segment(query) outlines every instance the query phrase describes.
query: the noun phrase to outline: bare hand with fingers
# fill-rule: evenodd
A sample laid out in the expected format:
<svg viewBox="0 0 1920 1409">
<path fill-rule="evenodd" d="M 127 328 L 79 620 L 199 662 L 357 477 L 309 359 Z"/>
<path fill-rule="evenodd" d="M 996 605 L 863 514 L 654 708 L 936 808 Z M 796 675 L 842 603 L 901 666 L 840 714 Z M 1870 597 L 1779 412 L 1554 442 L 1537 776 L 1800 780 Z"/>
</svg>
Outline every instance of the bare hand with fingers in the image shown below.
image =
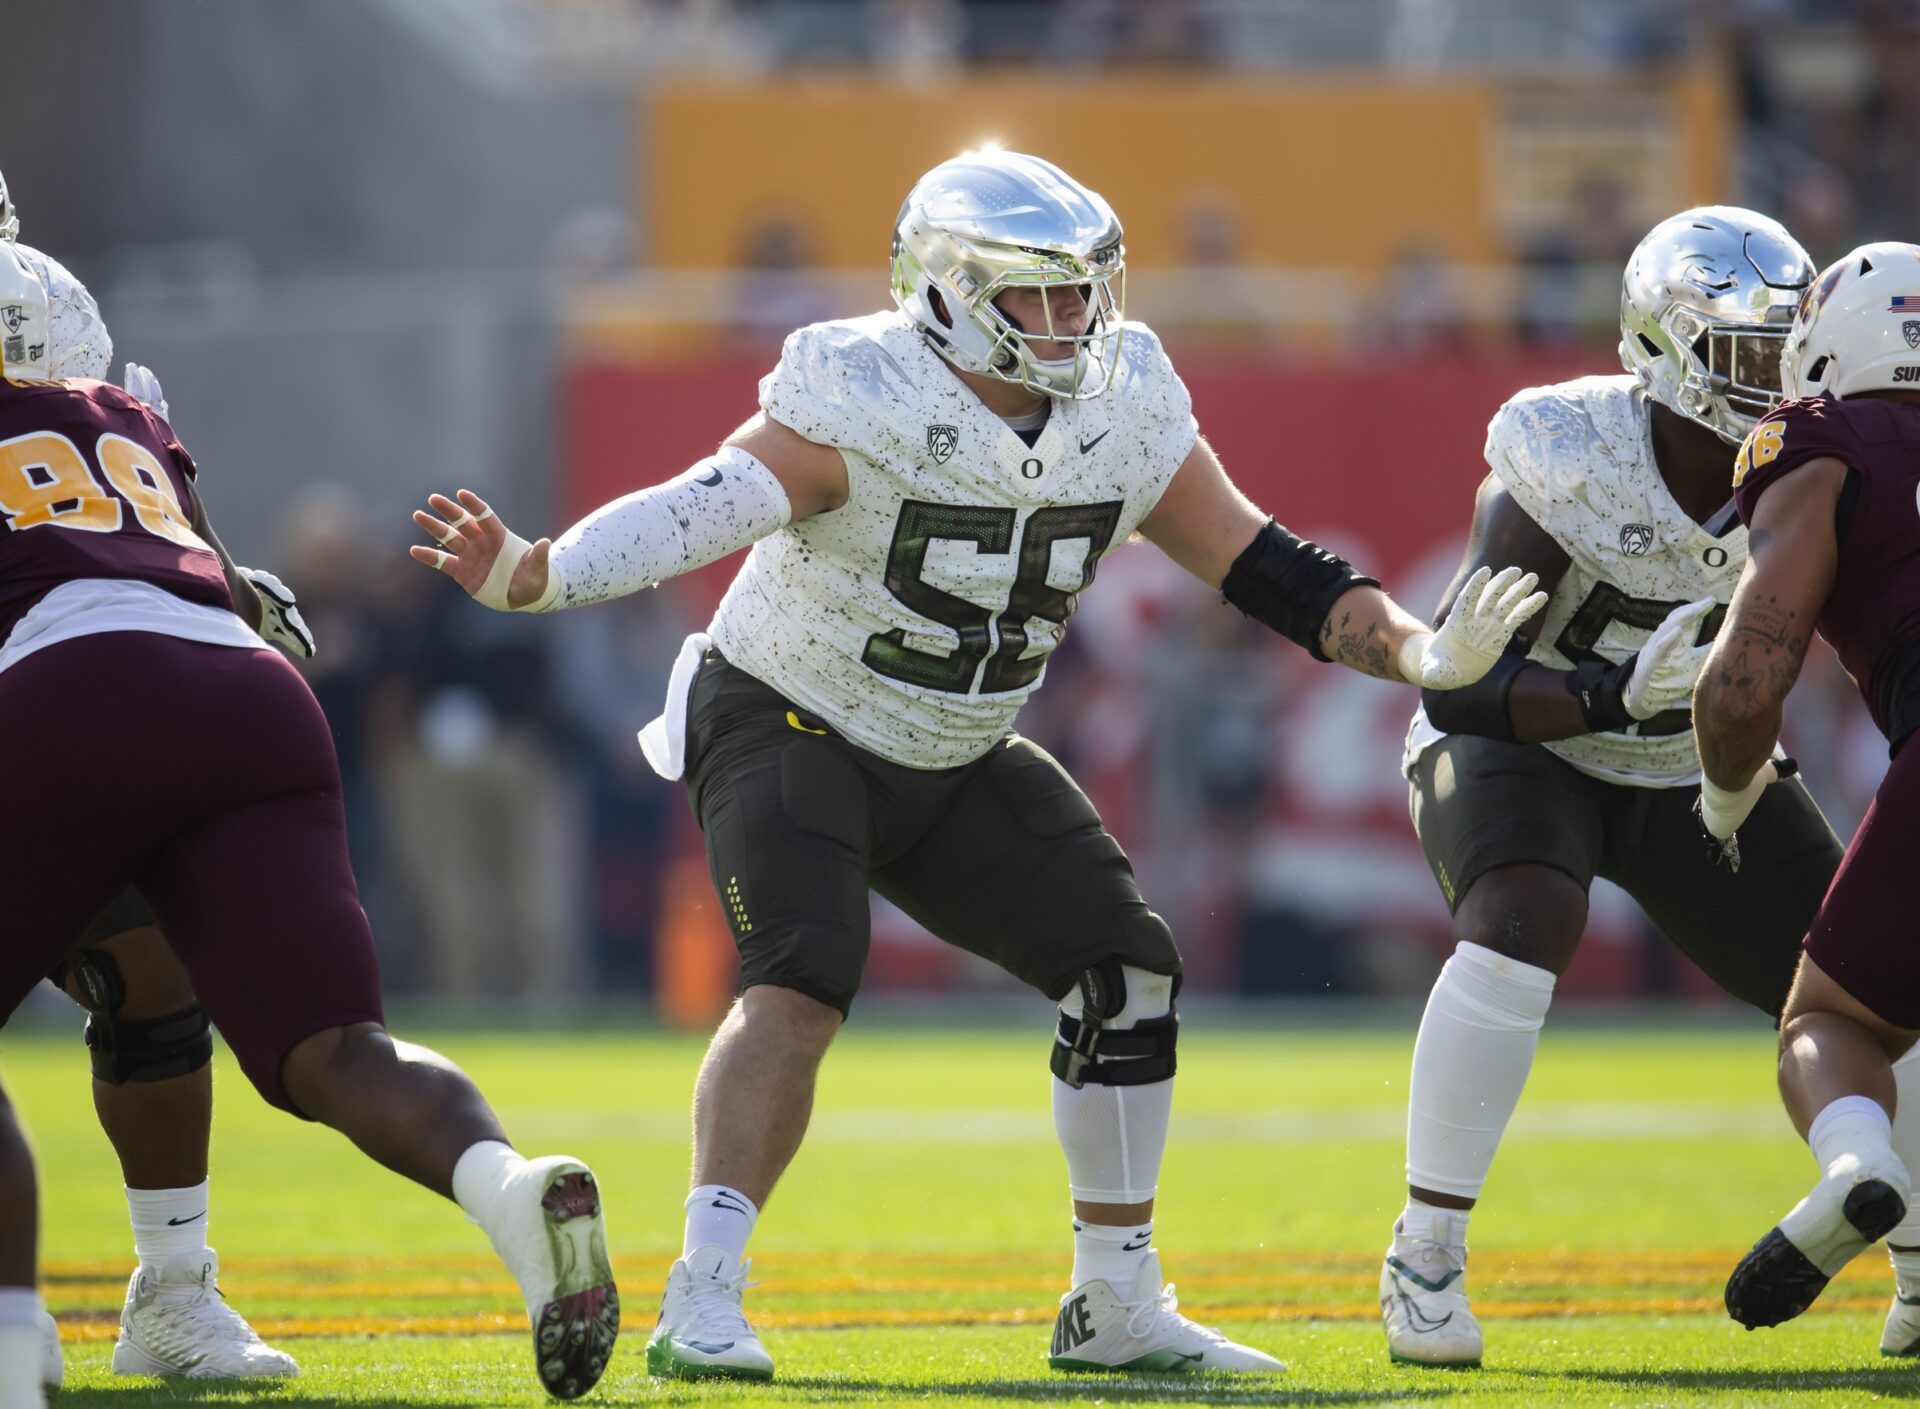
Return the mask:
<svg viewBox="0 0 1920 1409">
<path fill-rule="evenodd" d="M 545 611 L 558 596 L 559 583 L 548 562 L 551 540 L 543 538 L 531 544 L 506 528 L 487 503 L 471 491 L 461 489 L 454 500 L 439 494 L 429 495 L 430 510 L 416 510 L 412 516 L 415 524 L 434 540 L 438 547 L 415 545 L 409 549 L 412 558 L 451 577 L 479 602 L 496 610 Z"/>
</svg>

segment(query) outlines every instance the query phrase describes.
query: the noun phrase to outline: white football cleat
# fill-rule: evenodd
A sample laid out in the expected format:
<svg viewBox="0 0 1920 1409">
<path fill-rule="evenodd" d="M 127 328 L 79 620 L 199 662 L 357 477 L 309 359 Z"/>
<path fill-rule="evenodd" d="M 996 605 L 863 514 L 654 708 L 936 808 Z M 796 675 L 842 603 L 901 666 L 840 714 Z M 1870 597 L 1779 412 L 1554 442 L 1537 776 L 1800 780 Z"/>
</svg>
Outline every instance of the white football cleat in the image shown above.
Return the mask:
<svg viewBox="0 0 1920 1409">
<path fill-rule="evenodd" d="M 1847 1262 L 1900 1225 L 1912 1190 L 1909 1174 L 1890 1150 L 1868 1165 L 1850 1152 L 1834 1160 L 1813 1190 L 1749 1251 L 1732 1272 L 1724 1292 L 1728 1315 L 1749 1329 L 1780 1324 L 1803 1313 Z"/>
<path fill-rule="evenodd" d="M 494 1197 L 482 1226 L 523 1293 L 533 1334 L 537 1373 L 549 1394 L 568 1400 L 586 1393 L 600 1379 L 610 1361 L 619 1327 L 620 1307 L 607 1248 L 604 1221 L 597 1182 L 586 1164 L 566 1156 L 550 1156 L 526 1161 Z"/>
<path fill-rule="evenodd" d="M 1180 1315 L 1174 1285 L 1162 1285 L 1158 1253 L 1149 1251 L 1129 1296 L 1123 1299 L 1105 1280 L 1091 1280 L 1071 1290 L 1061 1300 L 1048 1359 L 1049 1367 L 1063 1371 L 1278 1372 L 1286 1369 L 1283 1362 Z"/>
<path fill-rule="evenodd" d="M 1462 1232 L 1449 1216 L 1435 1216 L 1429 1237 L 1408 1234 L 1402 1221 L 1395 1224 L 1394 1239 L 1382 1264 L 1379 1299 L 1391 1361 L 1439 1367 L 1476 1367 L 1482 1362 L 1484 1334 L 1469 1306 L 1464 1286 L 1466 1252 Z"/>
<path fill-rule="evenodd" d="M 1900 1357 L 1920 1356 L 1920 1288 L 1911 1287 L 1901 1278 L 1896 1285 L 1896 1294 L 1887 1315 L 1880 1344 L 1880 1352 L 1883 1356 Z"/>
<path fill-rule="evenodd" d="M 192 1378 L 288 1378 L 300 1373 L 291 1356 L 265 1345 L 244 1318 L 227 1304 L 217 1285 L 218 1259 L 212 1250 L 204 1250 L 139 1265 L 130 1280 L 111 1366 L 115 1375 Z"/>
<path fill-rule="evenodd" d="M 670 1271 L 656 1326 L 647 1347 L 648 1371 L 655 1376 L 685 1378 L 730 1378 L 763 1381 L 773 1378 L 773 1362 L 745 1317 L 742 1303 L 751 1261 L 738 1263 L 724 1248 L 708 1245 L 675 1262 Z"/>
<path fill-rule="evenodd" d="M 57 1324 L 53 1316 L 43 1309 L 39 1314 L 39 1329 L 42 1343 L 41 1366 L 42 1385 L 46 1396 L 50 1401 L 61 1389 L 64 1382 L 64 1362 Z"/>
</svg>

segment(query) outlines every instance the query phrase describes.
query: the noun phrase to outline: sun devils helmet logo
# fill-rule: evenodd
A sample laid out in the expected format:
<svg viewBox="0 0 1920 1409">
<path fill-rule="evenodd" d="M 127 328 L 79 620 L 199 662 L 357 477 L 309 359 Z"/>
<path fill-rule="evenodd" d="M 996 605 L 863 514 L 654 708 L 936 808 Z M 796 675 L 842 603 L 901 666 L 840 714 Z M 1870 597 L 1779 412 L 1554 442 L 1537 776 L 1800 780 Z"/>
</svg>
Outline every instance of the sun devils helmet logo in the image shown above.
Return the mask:
<svg viewBox="0 0 1920 1409">
<path fill-rule="evenodd" d="M 956 450 L 959 432 L 956 426 L 935 423 L 927 428 L 927 445 L 936 462 L 943 465 Z"/>
<path fill-rule="evenodd" d="M 1631 523 L 1622 526 L 1620 533 L 1620 548 L 1625 555 L 1635 557 L 1644 555 L 1653 545 L 1654 533 L 1652 527 L 1645 524 Z"/>
<path fill-rule="evenodd" d="M 1920 320 L 1905 320 L 1902 325 L 1903 334 L 1909 348 L 1920 349 Z"/>
</svg>

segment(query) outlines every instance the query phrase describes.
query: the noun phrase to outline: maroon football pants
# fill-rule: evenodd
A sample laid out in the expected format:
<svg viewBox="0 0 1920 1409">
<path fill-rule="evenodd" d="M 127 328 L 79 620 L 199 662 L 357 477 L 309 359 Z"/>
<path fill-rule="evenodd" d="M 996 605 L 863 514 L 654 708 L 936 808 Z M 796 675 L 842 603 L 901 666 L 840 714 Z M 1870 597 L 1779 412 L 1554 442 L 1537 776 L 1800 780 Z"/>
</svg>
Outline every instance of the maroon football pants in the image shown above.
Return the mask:
<svg viewBox="0 0 1920 1409">
<path fill-rule="evenodd" d="M 350 868 L 337 762 L 327 721 L 303 679 L 277 652 L 196 643 L 153 633 L 121 632 L 81 637 L 44 648 L 0 674 L 0 1022 L 74 948 L 93 916 L 130 884 L 144 893 L 208 1014 L 263 1097 L 292 1110 L 281 1082 L 281 1063 L 295 1045 L 318 1031 L 383 1018 L 372 939 Z"/>
<path fill-rule="evenodd" d="M 1805 941 L 1806 954 L 1848 993 L 1892 1025 L 1920 1030 L 1920 937 L 1914 933 L 1913 905 L 1916 892 L 1916 865 L 1920 865 L 1920 735 L 1908 740 L 1895 758 L 1850 845 Z"/>
</svg>

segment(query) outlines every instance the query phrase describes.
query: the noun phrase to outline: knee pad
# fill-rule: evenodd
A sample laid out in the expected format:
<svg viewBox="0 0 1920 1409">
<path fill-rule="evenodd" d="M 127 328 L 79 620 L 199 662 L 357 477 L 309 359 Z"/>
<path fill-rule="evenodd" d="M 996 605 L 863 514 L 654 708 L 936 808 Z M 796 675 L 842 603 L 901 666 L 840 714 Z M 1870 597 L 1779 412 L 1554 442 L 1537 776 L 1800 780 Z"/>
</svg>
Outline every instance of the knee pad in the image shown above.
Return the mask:
<svg viewBox="0 0 1920 1409">
<path fill-rule="evenodd" d="M 1089 1082 L 1111 1086 L 1141 1085 L 1167 1080 L 1175 1074 L 1178 1019 L 1175 1003 L 1181 975 L 1156 974 L 1109 956 L 1086 969 L 1062 1003 L 1058 1030 L 1049 1065 L 1056 1078 L 1077 1089 Z"/>
<path fill-rule="evenodd" d="M 85 1034 L 94 1078 L 111 1085 L 167 1080 L 191 1074 L 210 1063 L 213 1051 L 212 1026 L 198 1003 L 173 1014 L 153 1019 L 127 1019 L 117 1016 L 128 995 L 124 979 L 111 955 L 100 950 L 79 950 L 67 963 L 89 1013 Z"/>
</svg>

